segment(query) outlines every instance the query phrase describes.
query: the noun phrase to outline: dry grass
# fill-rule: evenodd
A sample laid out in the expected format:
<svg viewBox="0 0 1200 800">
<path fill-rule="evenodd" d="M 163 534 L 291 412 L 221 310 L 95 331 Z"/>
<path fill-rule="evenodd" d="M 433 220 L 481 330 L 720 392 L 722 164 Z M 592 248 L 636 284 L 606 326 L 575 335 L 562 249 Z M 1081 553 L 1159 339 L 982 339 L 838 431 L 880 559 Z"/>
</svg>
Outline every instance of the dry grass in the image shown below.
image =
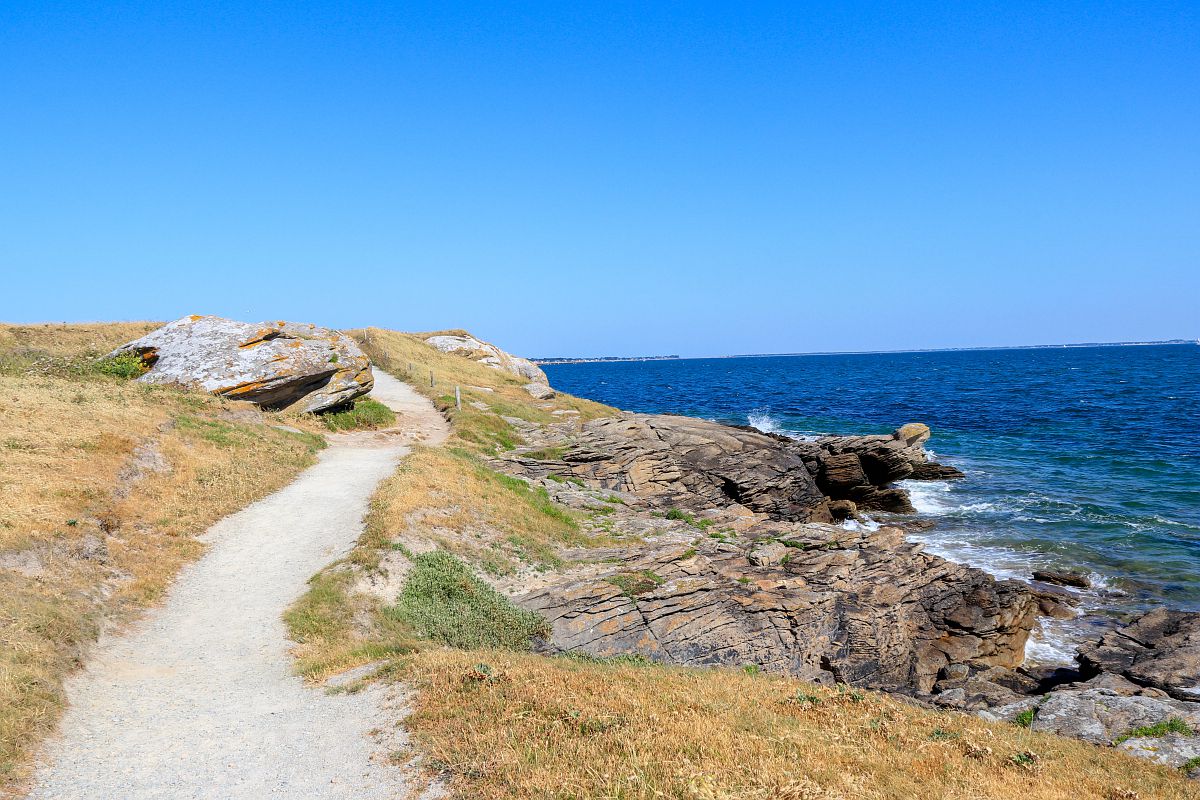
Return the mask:
<svg viewBox="0 0 1200 800">
<path fill-rule="evenodd" d="M 449 449 L 420 448 L 393 475 L 382 483 L 374 496 L 367 522 L 368 530 L 364 551 L 388 546 L 393 541 L 431 541 L 495 575 L 509 575 L 524 564 L 544 568 L 562 566 L 556 551 L 563 547 L 584 545 L 594 541 L 581 531 L 573 515 L 550 501 L 544 490 L 492 470 L 465 451 Z"/>
<path fill-rule="evenodd" d="M 159 322 L 126 322 L 122 323 L 85 323 L 81 324 L 49 323 L 19 325 L 0 323 L 0 358 L 26 360 L 46 356 L 58 358 L 86 355 L 102 355 L 129 341 L 140 337 L 161 326 Z"/>
<path fill-rule="evenodd" d="M 375 363 L 429 397 L 450 419 L 460 444 L 481 450 L 509 449 L 522 444 L 521 437 L 502 417 L 511 417 L 541 424 L 547 424 L 572 419 L 587 420 L 612 415 L 616 409 L 562 393 L 548 401 L 535 401 L 523 388 L 527 380 L 478 362 L 465 355 L 441 352 L 426 344 L 422 338 L 432 334 L 410 334 L 374 328 L 346 332 L 355 338 Z M 460 387 L 463 408 L 455 408 L 454 389 Z M 486 411 L 475 405 L 487 406 Z"/>
<path fill-rule="evenodd" d="M 216 398 L 93 375 L 74 378 L 0 373 L 0 784 L 18 779 L 31 749 L 54 722 L 62 704 L 62 683 L 104 623 L 118 622 L 159 599 L 180 566 L 204 549 L 194 536 L 218 519 L 279 488 L 311 462 L 322 441 L 314 435 L 290 433 L 231 414 L 236 406 Z M 148 325 L 123 324 L 111 326 L 6 326 L 0 330 L 0 341 L 67 359 L 109 348 L 143 332 Z"/>
<path fill-rule="evenodd" d="M 881 695 L 816 687 L 797 680 L 721 670 L 693 670 L 543 657 L 497 651 L 460 652 L 443 649 L 421 652 L 412 659 L 408 674 L 417 686 L 416 712 L 407 721 L 430 762 L 448 772 L 455 797 L 541 800 L 586 798 L 722 800 L 843 800 L 909 798 L 1048 800 L 1196 798 L 1197 788 L 1177 772 L 1116 752 L 1007 725 L 989 724 L 969 716 L 920 710 Z"/>
</svg>

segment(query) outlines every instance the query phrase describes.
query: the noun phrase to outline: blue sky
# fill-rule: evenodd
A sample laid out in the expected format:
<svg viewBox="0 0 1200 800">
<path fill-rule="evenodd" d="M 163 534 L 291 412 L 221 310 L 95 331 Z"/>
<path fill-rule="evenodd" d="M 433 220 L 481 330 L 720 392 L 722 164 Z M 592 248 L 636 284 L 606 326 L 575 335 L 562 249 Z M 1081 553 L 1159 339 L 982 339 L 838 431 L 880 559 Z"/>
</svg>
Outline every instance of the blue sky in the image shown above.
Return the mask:
<svg viewBox="0 0 1200 800">
<path fill-rule="evenodd" d="M 0 320 L 170 319 L 190 312 L 420 330 L 463 326 L 527 355 L 822 351 L 1188 337 L 1200 335 L 1200 9 L 1196 3 L 686 3 L 28 3 L 9 0 L 0 9 Z"/>
</svg>

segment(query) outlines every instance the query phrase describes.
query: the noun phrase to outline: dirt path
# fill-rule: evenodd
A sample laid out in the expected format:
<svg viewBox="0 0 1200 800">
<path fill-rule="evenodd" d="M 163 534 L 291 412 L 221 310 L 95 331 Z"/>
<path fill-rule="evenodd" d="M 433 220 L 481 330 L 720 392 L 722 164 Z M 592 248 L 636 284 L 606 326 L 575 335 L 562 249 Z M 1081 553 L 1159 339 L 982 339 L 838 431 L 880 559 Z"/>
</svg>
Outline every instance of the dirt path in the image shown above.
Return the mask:
<svg viewBox="0 0 1200 800">
<path fill-rule="evenodd" d="M 394 433 L 338 435 L 319 461 L 289 486 L 214 525 L 205 535 L 212 545 L 207 555 L 180 574 L 165 604 L 131 632 L 101 643 L 87 668 L 68 683 L 70 707 L 37 772 L 31 798 L 138 800 L 145 798 L 368 800 L 409 797 L 402 771 L 387 763 L 387 753 L 403 746 L 403 731 L 395 731 L 396 710 L 384 711 L 400 700 L 385 687 L 336 697 L 306 686 L 294 675 L 281 613 L 304 590 L 306 579 L 350 548 L 362 531 L 367 502 L 378 482 L 390 474 L 414 438 L 437 444 L 449 433 L 445 422 L 429 402 L 406 385 L 378 371 L 373 396 L 400 412 L 401 424 Z M 373 740 L 368 733 L 389 730 L 387 741 Z"/>
</svg>

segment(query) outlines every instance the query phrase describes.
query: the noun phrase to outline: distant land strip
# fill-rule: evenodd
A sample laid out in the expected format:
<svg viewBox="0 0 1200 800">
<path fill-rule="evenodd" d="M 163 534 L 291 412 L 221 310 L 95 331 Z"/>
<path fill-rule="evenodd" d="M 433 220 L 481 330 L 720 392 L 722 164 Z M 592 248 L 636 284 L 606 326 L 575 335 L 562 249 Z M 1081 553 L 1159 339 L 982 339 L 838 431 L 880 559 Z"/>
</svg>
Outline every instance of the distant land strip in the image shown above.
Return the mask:
<svg viewBox="0 0 1200 800">
<path fill-rule="evenodd" d="M 1172 339 L 1173 340 L 1080 343 L 1027 345 L 959 347 L 893 350 L 792 352 L 788 353 L 754 353 L 689 357 L 685 359 L 678 355 L 644 356 L 631 356 L 530 358 L 534 364 L 553 364 L 685 360 L 705 358 L 754 358 L 843 355 L 925 353 L 1077 348 L 1122 347 L 1176 345 L 1200 345 L 1200 339 Z"/>
</svg>

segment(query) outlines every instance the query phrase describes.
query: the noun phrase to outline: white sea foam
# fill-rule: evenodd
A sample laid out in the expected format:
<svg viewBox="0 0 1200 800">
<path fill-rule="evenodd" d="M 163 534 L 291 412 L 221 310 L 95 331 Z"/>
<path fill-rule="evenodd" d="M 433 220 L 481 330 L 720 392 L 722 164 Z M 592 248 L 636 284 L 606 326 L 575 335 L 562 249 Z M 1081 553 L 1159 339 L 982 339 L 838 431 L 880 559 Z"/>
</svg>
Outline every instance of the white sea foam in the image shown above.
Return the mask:
<svg viewBox="0 0 1200 800">
<path fill-rule="evenodd" d="M 950 483 L 942 481 L 902 481 L 897 484 L 908 491 L 912 505 L 920 513 L 934 515 L 942 515 L 952 511 L 956 508 L 950 495 L 952 491 Z"/>
<path fill-rule="evenodd" d="M 1077 644 L 1062 625 L 1049 624 L 1053 620 L 1043 620 L 1041 625 L 1033 630 L 1026 644 L 1024 656 L 1026 663 L 1046 666 L 1055 665 L 1068 665 L 1074 663 Z"/>
<path fill-rule="evenodd" d="M 881 527 L 880 523 L 866 516 L 863 516 L 858 519 L 848 519 L 843 522 L 841 527 L 846 530 L 857 531 L 861 530 L 872 531 L 876 531 Z"/>
<path fill-rule="evenodd" d="M 767 412 L 761 411 L 755 411 L 748 414 L 748 424 L 766 433 L 784 433 L 782 426 L 779 421 Z"/>
</svg>

